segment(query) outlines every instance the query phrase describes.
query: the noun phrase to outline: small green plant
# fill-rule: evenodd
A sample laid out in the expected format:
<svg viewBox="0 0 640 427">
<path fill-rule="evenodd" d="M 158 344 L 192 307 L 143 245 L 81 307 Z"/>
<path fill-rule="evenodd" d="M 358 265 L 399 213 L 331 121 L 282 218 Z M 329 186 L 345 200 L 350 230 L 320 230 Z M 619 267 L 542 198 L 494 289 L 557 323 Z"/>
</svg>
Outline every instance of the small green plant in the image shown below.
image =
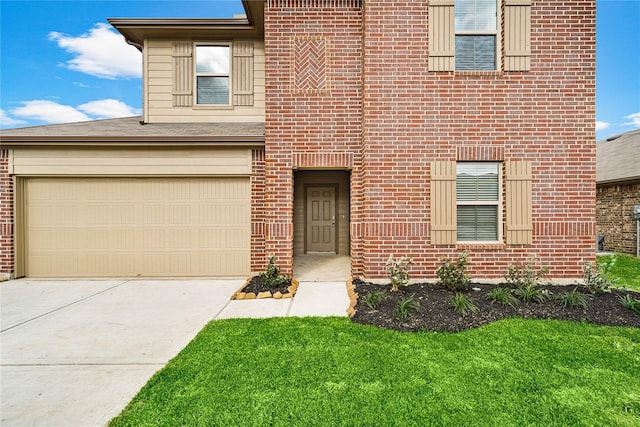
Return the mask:
<svg viewBox="0 0 640 427">
<path fill-rule="evenodd" d="M 582 307 L 585 311 L 588 306 L 588 296 L 579 292 L 577 286 L 573 290 L 564 292 L 557 296 L 557 300 L 565 307 Z"/>
<path fill-rule="evenodd" d="M 521 288 L 535 286 L 539 286 L 542 282 L 544 278 L 548 273 L 548 268 L 544 266 L 540 267 L 537 271 L 534 265 L 534 258 L 531 256 L 526 264 L 510 265 L 508 269 L 508 273 L 505 277 L 507 284 L 516 288 Z"/>
<path fill-rule="evenodd" d="M 394 316 L 397 320 L 404 321 L 409 319 L 413 317 L 414 313 L 420 310 L 420 305 L 419 301 L 415 297 L 415 293 L 410 296 L 400 300 L 397 305 L 394 311 Z"/>
<path fill-rule="evenodd" d="M 584 286 L 593 294 L 602 294 L 610 291 L 610 286 L 616 284 L 616 279 L 608 277 L 608 272 L 616 264 L 616 258 L 614 255 L 608 262 L 598 265 L 594 268 L 590 262 L 587 262 L 583 267 L 583 274 Z"/>
<path fill-rule="evenodd" d="M 487 298 L 491 300 L 492 302 L 496 302 L 513 307 L 515 307 L 520 301 L 515 297 L 513 295 L 510 289 L 501 287 L 496 287 L 487 293 Z"/>
<path fill-rule="evenodd" d="M 547 299 L 548 293 L 536 285 L 531 285 L 529 286 L 524 286 L 513 289 L 512 294 L 518 299 L 523 302 L 531 302 L 542 303 Z"/>
<path fill-rule="evenodd" d="M 259 276 L 264 284 L 269 287 L 274 288 L 286 283 L 289 279 L 287 276 L 280 273 L 280 268 L 275 265 L 276 256 L 272 256 L 269 261 L 268 265 L 265 272 L 259 273 Z"/>
<path fill-rule="evenodd" d="M 413 259 L 406 259 L 404 256 L 396 260 L 395 261 L 391 255 L 386 262 L 385 271 L 389 276 L 391 281 L 392 291 L 398 291 L 401 286 L 406 286 L 409 281 L 408 267 L 413 263 Z"/>
<path fill-rule="evenodd" d="M 450 303 L 453 307 L 454 311 L 464 317 L 470 313 L 477 313 L 479 310 L 474 301 L 471 297 L 468 297 L 461 293 L 456 293 L 454 297 L 451 298 Z"/>
<path fill-rule="evenodd" d="M 626 295 L 619 298 L 620 303 L 626 308 L 627 308 L 635 312 L 640 314 L 640 299 L 636 299 L 632 298 L 630 294 L 626 294 Z"/>
<path fill-rule="evenodd" d="M 364 303 L 371 309 L 376 309 L 381 303 L 383 301 L 387 298 L 386 292 L 383 290 L 377 290 L 379 291 L 368 292 L 363 298 Z"/>
<path fill-rule="evenodd" d="M 435 270 L 442 284 L 448 288 L 455 291 L 468 289 L 470 282 L 470 276 L 466 269 L 469 264 L 468 257 L 468 252 L 465 251 L 459 255 L 457 263 L 447 259 L 441 259 L 441 265 Z"/>
</svg>

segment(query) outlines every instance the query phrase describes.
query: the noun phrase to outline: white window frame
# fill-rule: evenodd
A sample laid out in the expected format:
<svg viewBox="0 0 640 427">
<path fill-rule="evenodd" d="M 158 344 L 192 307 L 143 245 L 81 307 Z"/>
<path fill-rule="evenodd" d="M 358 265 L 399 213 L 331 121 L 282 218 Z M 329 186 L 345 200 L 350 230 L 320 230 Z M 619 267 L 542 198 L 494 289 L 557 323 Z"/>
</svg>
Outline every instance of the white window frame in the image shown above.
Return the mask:
<svg viewBox="0 0 640 427">
<path fill-rule="evenodd" d="M 456 182 L 457 180 L 457 165 L 462 164 L 489 164 L 497 166 L 498 178 L 498 197 L 496 201 L 459 201 L 456 194 L 456 212 L 459 205 L 460 206 L 496 206 L 497 212 L 497 240 L 457 240 L 456 238 L 458 244 L 486 244 L 503 243 L 503 213 L 504 199 L 503 195 L 504 191 L 503 182 L 503 162 L 486 162 L 458 161 L 456 164 Z M 456 221 L 456 230 L 458 225 Z"/>
<path fill-rule="evenodd" d="M 199 42 L 194 43 L 193 56 L 193 71 L 194 75 L 193 79 L 194 89 L 194 106 L 201 107 L 215 108 L 218 107 L 228 107 L 232 106 L 233 93 L 232 92 L 233 84 L 232 79 L 233 53 L 232 51 L 233 47 L 231 42 Z M 224 47 L 228 47 L 229 63 L 229 68 L 228 73 L 197 73 L 197 59 L 198 47 L 208 47 L 206 46 Z M 224 104 L 220 104 L 198 103 L 198 77 L 227 77 L 229 82 L 228 101 Z"/>
<path fill-rule="evenodd" d="M 495 30 L 488 31 L 468 30 L 459 30 L 454 26 L 454 69 L 459 72 L 474 71 L 497 71 L 501 69 L 501 44 L 503 23 L 502 20 L 502 0 L 496 0 L 496 26 Z M 495 66 L 493 70 L 458 70 L 455 66 L 456 57 L 455 42 L 457 36 L 491 36 L 491 35 L 495 37 L 495 50 L 494 54 L 495 60 Z M 455 2 L 454 4 L 454 17 L 455 15 Z"/>
</svg>

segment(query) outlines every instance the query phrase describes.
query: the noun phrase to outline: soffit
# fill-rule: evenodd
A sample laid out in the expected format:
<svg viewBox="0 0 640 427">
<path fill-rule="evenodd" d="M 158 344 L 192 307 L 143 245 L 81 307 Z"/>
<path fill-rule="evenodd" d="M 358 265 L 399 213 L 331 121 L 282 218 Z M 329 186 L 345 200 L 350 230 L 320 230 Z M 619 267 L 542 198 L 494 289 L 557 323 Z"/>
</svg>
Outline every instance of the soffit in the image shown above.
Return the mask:
<svg viewBox="0 0 640 427">
<path fill-rule="evenodd" d="M 197 39 L 264 39 L 264 0 L 242 0 L 246 13 L 246 17 L 227 19 L 218 19 L 214 18 L 208 19 L 199 18 L 195 19 L 151 18 L 111 18 L 107 20 L 128 40 L 138 45 L 143 45 L 145 39 L 182 39 L 186 38 Z"/>
</svg>

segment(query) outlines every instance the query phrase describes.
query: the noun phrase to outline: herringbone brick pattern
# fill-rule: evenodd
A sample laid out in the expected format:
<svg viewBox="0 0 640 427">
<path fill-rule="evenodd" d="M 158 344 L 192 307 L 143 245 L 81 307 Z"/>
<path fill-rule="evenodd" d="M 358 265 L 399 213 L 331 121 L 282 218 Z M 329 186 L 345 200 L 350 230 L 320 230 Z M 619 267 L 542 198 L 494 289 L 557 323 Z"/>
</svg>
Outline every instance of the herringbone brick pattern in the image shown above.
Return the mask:
<svg viewBox="0 0 640 427">
<path fill-rule="evenodd" d="M 300 39 L 295 39 L 293 43 L 294 45 L 294 91 L 308 93 L 316 93 L 328 90 L 328 84 L 326 76 L 326 40 L 323 38 L 304 38 Z"/>
</svg>

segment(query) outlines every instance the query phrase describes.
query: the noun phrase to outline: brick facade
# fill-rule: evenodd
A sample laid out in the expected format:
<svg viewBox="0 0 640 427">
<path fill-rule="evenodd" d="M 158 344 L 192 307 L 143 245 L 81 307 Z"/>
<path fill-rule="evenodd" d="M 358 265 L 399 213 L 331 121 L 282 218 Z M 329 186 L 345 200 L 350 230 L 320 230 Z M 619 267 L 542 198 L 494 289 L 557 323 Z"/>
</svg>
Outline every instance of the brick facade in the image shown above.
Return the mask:
<svg viewBox="0 0 640 427">
<path fill-rule="evenodd" d="M 605 245 L 607 251 L 611 251 L 625 253 L 635 255 L 637 248 L 637 225 L 633 213 L 633 209 L 634 205 L 640 205 L 640 184 L 635 184 L 602 186 L 597 188 L 597 202 L 596 217 L 598 234 L 605 236 Z"/>
<path fill-rule="evenodd" d="M 13 242 L 14 237 L 13 196 L 14 192 L 13 187 L 13 180 L 8 171 L 9 152 L 5 149 L 0 149 L 0 278 L 8 278 L 13 274 L 14 268 L 14 251 Z"/>
<path fill-rule="evenodd" d="M 325 166 L 302 154 L 349 153 L 353 155 L 351 174 L 351 250 L 353 275 L 380 279 L 388 255 L 413 257 L 415 264 L 412 271 L 414 277 L 433 278 L 439 258 L 455 256 L 464 249 L 471 251 L 472 274 L 487 277 L 503 277 L 509 264 L 534 256 L 557 278 L 580 278 L 582 263 L 594 260 L 595 213 L 595 150 L 593 125 L 595 114 L 595 4 L 594 0 L 534 1 L 531 7 L 531 69 L 524 72 L 436 72 L 428 70 L 428 2 L 380 0 L 354 1 L 304 1 L 268 0 L 265 13 L 266 83 L 266 253 L 278 255 L 284 265 L 290 265 L 292 253 L 292 184 L 295 159 L 305 158 L 305 167 L 321 168 Z M 431 239 L 430 163 L 435 160 L 456 161 L 494 161 L 527 160 L 533 165 L 533 242 L 529 245 L 433 245 Z M 296 87 L 296 77 L 304 68 L 302 51 L 309 52 L 318 66 L 318 83 L 305 77 L 304 88 Z M 318 43 L 301 44 L 297 41 L 323 39 L 324 55 L 318 53 Z"/>
<path fill-rule="evenodd" d="M 275 255 L 284 272 L 292 271 L 294 228 L 294 179 L 296 170 L 341 170 L 350 173 L 349 206 L 349 240 L 353 277 L 381 278 L 388 255 L 413 257 L 412 278 L 433 279 L 439 260 L 469 249 L 472 276 L 491 278 L 503 277 L 510 263 L 523 262 L 533 255 L 556 278 L 579 278 L 583 262 L 595 261 L 596 209 L 595 164 L 595 0 L 537 0 L 531 2 L 530 67 L 528 71 L 453 72 L 429 70 L 429 1 L 371 0 L 266 0 L 264 13 L 265 51 L 265 148 L 252 151 L 251 271 L 261 271 L 270 256 Z M 481 161 L 505 162 L 523 160 L 531 164 L 532 243 L 515 245 L 507 243 L 442 245 L 433 243 L 433 207 L 430 176 L 432 162 Z M 13 273 L 13 187 L 7 171 L 7 150 L 0 150 L 0 232 L 0 273 Z M 508 212 L 503 206 L 503 223 Z"/>
</svg>

